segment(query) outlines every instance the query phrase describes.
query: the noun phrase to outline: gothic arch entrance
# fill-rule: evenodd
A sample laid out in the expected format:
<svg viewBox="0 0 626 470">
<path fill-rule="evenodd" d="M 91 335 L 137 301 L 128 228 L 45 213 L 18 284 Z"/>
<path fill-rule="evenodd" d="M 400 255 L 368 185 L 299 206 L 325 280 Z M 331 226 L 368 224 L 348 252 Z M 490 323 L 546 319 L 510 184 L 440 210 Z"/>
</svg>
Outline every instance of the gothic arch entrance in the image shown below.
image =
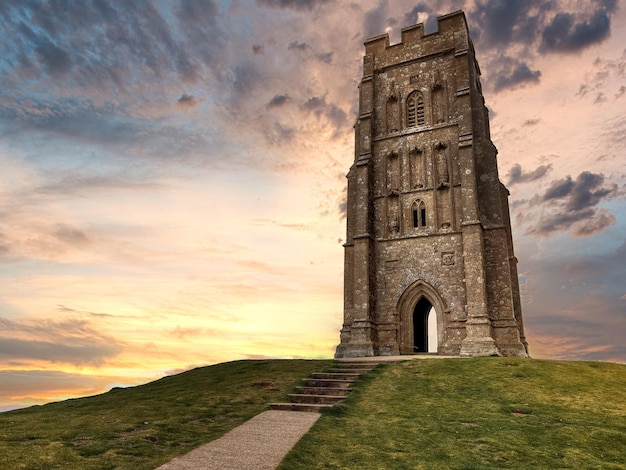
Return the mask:
<svg viewBox="0 0 626 470">
<path fill-rule="evenodd" d="M 437 334 L 437 325 L 436 312 L 430 302 L 426 297 L 422 297 L 417 303 L 413 312 L 413 352 L 418 353 L 433 352 L 437 352 L 438 341 Z"/>
<path fill-rule="evenodd" d="M 438 353 L 439 345 L 443 343 L 445 329 L 443 325 L 443 314 L 445 306 L 441 297 L 435 288 L 424 281 L 420 280 L 409 286 L 401 296 L 398 303 L 398 312 L 400 321 L 399 330 L 400 354 L 429 353 Z"/>
</svg>

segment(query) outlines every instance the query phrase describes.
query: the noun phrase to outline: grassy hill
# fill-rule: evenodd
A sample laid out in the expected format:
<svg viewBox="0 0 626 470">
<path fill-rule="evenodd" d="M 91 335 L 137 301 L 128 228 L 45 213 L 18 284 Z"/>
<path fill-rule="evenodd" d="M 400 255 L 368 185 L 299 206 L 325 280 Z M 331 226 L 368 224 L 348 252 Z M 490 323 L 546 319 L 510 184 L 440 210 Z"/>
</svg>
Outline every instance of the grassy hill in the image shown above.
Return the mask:
<svg viewBox="0 0 626 470">
<path fill-rule="evenodd" d="M 296 446 L 281 465 L 281 469 L 447 469 L 626 469 L 626 365 L 589 362 L 567 362 L 501 358 L 474 358 L 410 361 L 378 369 L 355 390 L 337 416 L 325 416 Z"/>
<path fill-rule="evenodd" d="M 604 363 L 547 361 L 503 358 L 480 358 L 472 359 L 421 359 L 380 367 L 361 379 L 346 402 L 325 414 L 284 460 L 280 469 L 485 469 L 489 468 L 550 469 L 626 469 L 626 365 Z M 216 438 L 266 408 L 268 402 L 282 400 L 303 377 L 327 367 L 331 361 L 269 360 L 265 361 L 242 361 L 201 368 L 138 387 L 114 390 L 99 396 L 67 401 L 0 414 L 0 469 L 150 469 L 203 443 Z"/>
<path fill-rule="evenodd" d="M 265 409 L 268 402 L 284 400 L 301 378 L 328 366 L 331 361 L 281 360 L 231 362 L 196 369 L 137 387 L 115 389 L 101 395 L 21 409 L 0 414 L 0 470 L 27 469 L 31 470 L 65 469 L 88 470 L 124 469 L 143 470 L 153 469 L 166 462 L 222 435 Z"/>
</svg>

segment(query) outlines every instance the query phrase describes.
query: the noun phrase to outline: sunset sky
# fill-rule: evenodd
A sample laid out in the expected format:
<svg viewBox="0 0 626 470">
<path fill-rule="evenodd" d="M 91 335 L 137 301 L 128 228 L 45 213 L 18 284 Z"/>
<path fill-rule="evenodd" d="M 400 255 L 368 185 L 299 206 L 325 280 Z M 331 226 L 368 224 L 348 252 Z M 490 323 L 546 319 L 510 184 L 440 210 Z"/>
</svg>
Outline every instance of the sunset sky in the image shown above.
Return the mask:
<svg viewBox="0 0 626 470">
<path fill-rule="evenodd" d="M 401 28 L 421 21 L 433 32 L 436 16 L 464 9 L 482 72 L 483 91 L 490 110 L 492 137 L 499 151 L 499 176 L 509 189 L 527 338 L 533 358 L 626 361 L 626 1 L 524 0 L 361 1 L 319 0 L 133 0 L 38 1 L 2 0 L 0 4 L 0 393 L 0 410 L 105 391 L 114 386 L 137 384 L 192 367 L 236 359 L 264 357 L 332 357 L 342 322 L 343 246 L 345 235 L 345 176 L 353 160 L 353 136 L 364 39 L 389 31 L 392 43 L 399 41 Z"/>
</svg>

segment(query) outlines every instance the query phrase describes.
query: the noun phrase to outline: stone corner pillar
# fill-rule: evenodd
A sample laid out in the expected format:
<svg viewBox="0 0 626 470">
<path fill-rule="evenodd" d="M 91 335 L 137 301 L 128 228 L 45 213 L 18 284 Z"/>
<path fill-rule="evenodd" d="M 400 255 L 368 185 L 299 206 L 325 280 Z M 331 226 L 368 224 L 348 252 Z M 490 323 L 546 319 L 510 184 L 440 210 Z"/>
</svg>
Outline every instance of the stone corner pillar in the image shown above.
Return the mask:
<svg viewBox="0 0 626 470">
<path fill-rule="evenodd" d="M 344 335 L 346 328 L 342 329 L 342 339 L 336 350 L 335 358 L 350 357 L 369 357 L 377 355 L 375 344 L 376 329 L 374 323 L 368 320 L 354 320 L 349 328 L 349 335 L 351 336 L 344 341 Z"/>
<path fill-rule="evenodd" d="M 501 355 L 492 336 L 492 329 L 491 322 L 487 316 L 477 317 L 468 318 L 466 325 L 466 336 L 461 344 L 460 356 L 468 357 L 481 356 L 499 356 Z"/>
<path fill-rule="evenodd" d="M 486 275 L 484 264 L 484 248 L 483 229 L 481 223 L 477 221 L 471 221 L 462 224 L 464 257 L 465 280 L 467 296 L 467 304 L 466 337 L 461 341 L 460 356 L 485 356 L 500 355 L 494 337 L 493 329 L 487 306 Z"/>
</svg>

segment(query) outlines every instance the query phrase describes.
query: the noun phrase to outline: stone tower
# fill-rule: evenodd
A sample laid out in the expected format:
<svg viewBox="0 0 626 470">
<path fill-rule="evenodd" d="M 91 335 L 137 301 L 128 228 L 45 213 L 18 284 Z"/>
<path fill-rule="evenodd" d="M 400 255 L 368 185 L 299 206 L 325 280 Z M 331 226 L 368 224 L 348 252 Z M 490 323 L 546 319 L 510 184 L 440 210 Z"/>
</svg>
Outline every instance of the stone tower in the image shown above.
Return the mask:
<svg viewBox="0 0 626 470">
<path fill-rule="evenodd" d="M 513 250 L 508 203 L 508 191 L 498 178 L 495 144 L 491 142 L 488 115 L 479 80 L 479 69 L 463 11 L 438 17 L 438 31 L 424 36 L 423 23 L 402 29 L 400 44 L 390 45 L 388 34 L 366 40 L 362 79 L 359 88 L 359 115 L 355 127 L 355 160 L 348 174 L 347 239 L 345 246 L 344 323 L 335 357 L 377 356 L 431 352 L 446 355 L 475 356 L 497 355 L 526 357 L 528 353 L 523 328 L 516 259 Z"/>
</svg>

